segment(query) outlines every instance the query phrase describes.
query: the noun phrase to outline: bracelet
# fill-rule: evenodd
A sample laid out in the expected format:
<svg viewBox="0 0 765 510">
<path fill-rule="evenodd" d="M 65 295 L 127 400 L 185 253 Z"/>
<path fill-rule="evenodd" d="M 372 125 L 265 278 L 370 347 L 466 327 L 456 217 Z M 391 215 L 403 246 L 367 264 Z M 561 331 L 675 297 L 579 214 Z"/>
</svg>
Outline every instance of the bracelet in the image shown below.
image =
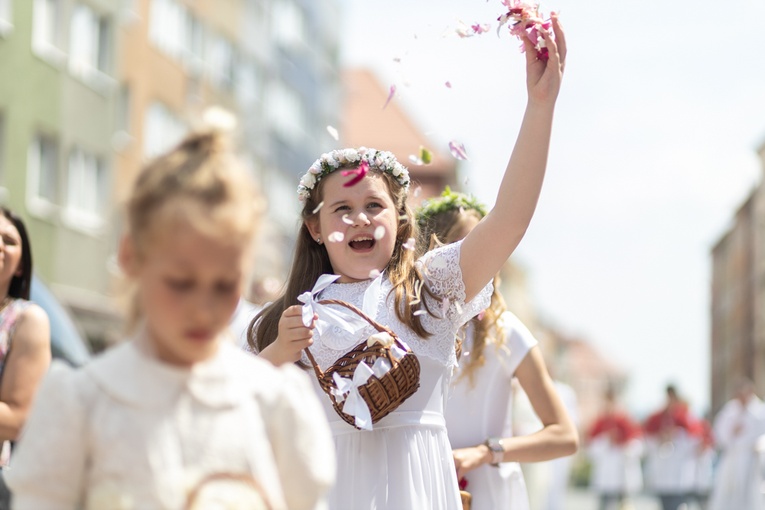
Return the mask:
<svg viewBox="0 0 765 510">
<path fill-rule="evenodd" d="M 488 448 L 492 454 L 491 465 L 498 468 L 499 463 L 504 462 L 504 457 L 505 451 L 503 446 L 503 442 L 502 438 L 490 437 L 484 443 Z"/>
</svg>

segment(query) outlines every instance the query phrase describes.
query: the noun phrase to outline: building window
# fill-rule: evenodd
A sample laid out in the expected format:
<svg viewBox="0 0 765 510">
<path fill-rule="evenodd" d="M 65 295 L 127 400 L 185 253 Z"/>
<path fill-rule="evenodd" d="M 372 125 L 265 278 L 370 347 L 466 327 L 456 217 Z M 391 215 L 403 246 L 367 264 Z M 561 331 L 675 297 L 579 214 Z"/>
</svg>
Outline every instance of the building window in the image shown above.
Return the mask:
<svg viewBox="0 0 765 510">
<path fill-rule="evenodd" d="M 242 62 L 237 69 L 237 78 L 236 87 L 237 97 L 240 103 L 245 106 L 250 106 L 256 102 L 261 96 L 261 84 L 259 71 L 257 65 L 251 61 L 249 62 Z"/>
<path fill-rule="evenodd" d="M 12 19 L 12 6 L 11 4 L 12 0 L 0 0 L 0 37 L 4 37 L 11 32 L 13 28 Z"/>
<path fill-rule="evenodd" d="M 93 11 L 90 7 L 83 5 L 77 5 L 74 9 L 71 20 L 69 50 L 69 70 L 75 75 L 88 81 L 95 81 L 98 86 L 103 79 L 101 75 L 109 72 L 110 60 L 110 26 L 109 19 Z"/>
<path fill-rule="evenodd" d="M 235 83 L 236 59 L 235 49 L 232 44 L 225 37 L 217 36 L 210 37 L 210 46 L 209 50 L 208 61 L 210 68 L 211 81 L 215 86 L 226 89 L 232 89 Z"/>
<path fill-rule="evenodd" d="M 306 30 L 305 15 L 302 9 L 293 1 L 285 0 L 281 0 L 274 5 L 272 13 L 273 30 L 272 32 L 277 42 L 284 47 L 293 49 L 303 44 L 307 40 L 305 34 Z"/>
<path fill-rule="evenodd" d="M 266 105 L 267 109 L 267 117 L 277 133 L 283 138 L 298 143 L 302 140 L 304 133 L 304 127 L 306 126 L 304 109 L 301 101 L 297 93 L 283 84 L 270 87 Z"/>
<path fill-rule="evenodd" d="M 64 62 L 65 56 L 60 49 L 62 11 L 61 0 L 34 0 L 33 27 L 33 49 L 37 55 L 43 58 L 52 64 L 58 66 Z"/>
<path fill-rule="evenodd" d="M 103 209 L 108 191 L 106 165 L 102 159 L 75 147 L 70 154 L 68 168 L 67 191 L 67 199 L 64 219 L 76 226 L 91 229 L 98 229 L 103 223 Z"/>
<path fill-rule="evenodd" d="M 28 150 L 27 175 L 27 205 L 30 212 L 43 216 L 49 215 L 53 210 L 57 201 L 58 179 L 58 149 L 56 141 L 51 137 L 44 135 L 37 135 L 31 142 Z"/>
<path fill-rule="evenodd" d="M 184 55 L 184 47 L 187 39 L 186 26 L 188 15 L 186 8 L 174 0 L 152 0 L 149 17 L 149 37 L 153 44 L 159 49 L 171 57 L 180 60 Z"/>
<path fill-rule="evenodd" d="M 145 117 L 144 136 L 144 156 L 149 159 L 157 156 L 167 151 L 180 142 L 187 130 L 186 125 L 164 105 L 160 103 L 154 103 L 149 108 Z"/>
</svg>

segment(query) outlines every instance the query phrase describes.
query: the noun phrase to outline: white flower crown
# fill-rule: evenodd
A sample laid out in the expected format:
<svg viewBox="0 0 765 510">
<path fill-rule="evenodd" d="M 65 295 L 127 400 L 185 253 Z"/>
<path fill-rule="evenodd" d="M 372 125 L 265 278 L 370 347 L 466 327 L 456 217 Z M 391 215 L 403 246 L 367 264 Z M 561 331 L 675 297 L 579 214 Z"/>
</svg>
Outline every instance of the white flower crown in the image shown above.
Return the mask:
<svg viewBox="0 0 765 510">
<path fill-rule="evenodd" d="M 352 148 L 338 149 L 324 154 L 313 163 L 306 174 L 301 177 L 297 190 L 300 201 L 305 201 L 320 179 L 340 168 L 360 167 L 364 161 L 368 166 L 368 168 L 392 175 L 403 188 L 409 188 L 410 180 L 408 169 L 399 163 L 393 154 L 388 151 L 379 151 L 372 148 L 361 147 L 357 149 Z"/>
</svg>

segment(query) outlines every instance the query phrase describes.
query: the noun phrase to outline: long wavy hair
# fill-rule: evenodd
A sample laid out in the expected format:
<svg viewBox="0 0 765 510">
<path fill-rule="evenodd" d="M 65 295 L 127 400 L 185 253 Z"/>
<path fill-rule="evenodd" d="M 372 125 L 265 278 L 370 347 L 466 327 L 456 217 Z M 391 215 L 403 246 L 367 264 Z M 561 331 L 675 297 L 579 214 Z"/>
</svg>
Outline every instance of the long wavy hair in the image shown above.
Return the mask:
<svg viewBox="0 0 765 510">
<path fill-rule="evenodd" d="M 15 298 L 30 299 L 30 295 L 33 266 L 31 247 L 28 234 L 23 220 L 9 209 L 4 207 L 0 207 L 0 213 L 13 224 L 19 234 L 21 242 L 21 257 L 20 264 L 21 274 L 13 276 L 9 287 L 8 296 Z"/>
<path fill-rule="evenodd" d="M 466 195 L 450 192 L 449 199 L 437 198 L 425 203 L 417 212 L 419 226 L 421 230 L 418 242 L 418 252 L 422 253 L 441 245 L 453 243 L 463 238 L 473 226 L 485 216 L 485 208 L 469 206 L 476 201 L 472 197 L 468 200 L 452 200 L 455 196 Z M 469 322 L 473 327 L 473 339 L 469 360 L 462 367 L 460 377 L 467 377 L 472 386 L 474 382 L 474 374 L 486 361 L 486 345 L 492 344 L 499 348 L 505 348 L 506 338 L 499 319 L 508 308 L 499 290 L 500 278 L 496 275 L 493 281 L 493 290 L 490 306 L 479 316 L 472 318 Z M 456 339 L 458 352 L 461 351 L 462 342 L 467 326 L 461 330 Z"/>
<path fill-rule="evenodd" d="M 304 292 L 311 290 L 319 277 L 324 274 L 333 274 L 333 269 L 325 245 L 317 243 L 312 237 L 306 223 L 314 220 L 318 214 L 323 197 L 324 180 L 320 180 L 305 200 L 301 213 L 302 223 L 299 230 L 292 265 L 283 294 L 266 307 L 253 319 L 248 330 L 248 344 L 254 352 L 259 352 L 275 341 L 278 334 L 278 324 L 282 314 L 287 307 L 298 304 L 298 296 Z M 415 265 L 416 255 L 415 251 L 402 248 L 408 239 L 418 237 L 418 229 L 413 212 L 407 203 L 407 190 L 391 174 L 374 171 L 383 178 L 399 216 L 399 221 L 393 254 L 385 270 L 393 288 L 395 312 L 398 319 L 418 335 L 424 337 L 431 336 L 421 323 L 419 315 L 413 315 L 416 310 L 424 309 L 427 313 L 431 313 L 424 298 L 414 306 L 410 303 L 417 289 L 421 287 L 421 293 L 431 294 L 422 283 L 422 274 Z M 355 169 L 358 165 L 349 165 L 341 168 Z"/>
</svg>

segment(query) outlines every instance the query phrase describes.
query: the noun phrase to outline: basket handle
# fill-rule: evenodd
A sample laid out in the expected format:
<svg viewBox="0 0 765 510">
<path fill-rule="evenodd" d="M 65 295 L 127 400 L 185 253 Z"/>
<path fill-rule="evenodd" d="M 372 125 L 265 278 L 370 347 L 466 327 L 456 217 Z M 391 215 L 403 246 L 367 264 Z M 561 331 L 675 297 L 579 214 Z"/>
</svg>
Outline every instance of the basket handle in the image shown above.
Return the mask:
<svg viewBox="0 0 765 510">
<path fill-rule="evenodd" d="M 321 305 L 334 304 L 342 306 L 347 308 L 358 315 L 380 332 L 386 332 L 394 338 L 396 342 L 400 344 L 400 342 L 396 334 L 389 328 L 380 324 L 371 318 L 361 310 L 355 306 L 342 300 L 332 299 L 325 299 L 318 302 Z M 314 369 L 314 370 L 320 380 L 324 375 L 309 348 L 305 348 L 304 351 Z M 392 357 L 389 361 L 393 362 Z"/>
</svg>

